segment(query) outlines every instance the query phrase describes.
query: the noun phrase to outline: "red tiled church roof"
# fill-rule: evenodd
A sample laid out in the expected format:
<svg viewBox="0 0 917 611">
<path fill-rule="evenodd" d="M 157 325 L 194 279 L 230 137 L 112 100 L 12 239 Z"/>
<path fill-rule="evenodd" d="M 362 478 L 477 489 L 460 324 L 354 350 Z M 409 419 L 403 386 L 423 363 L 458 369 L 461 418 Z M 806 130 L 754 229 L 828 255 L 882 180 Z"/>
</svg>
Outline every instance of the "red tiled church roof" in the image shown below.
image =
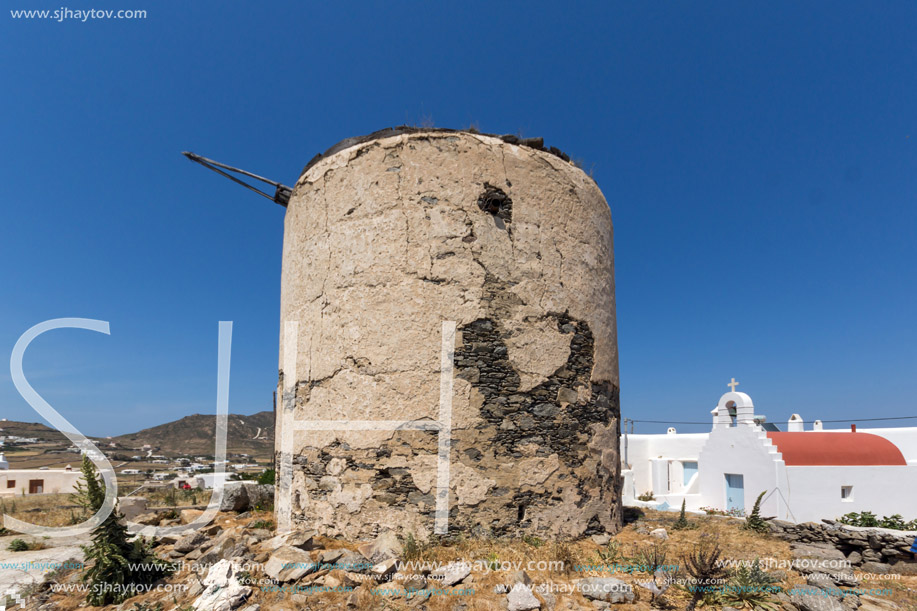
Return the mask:
<svg viewBox="0 0 917 611">
<path fill-rule="evenodd" d="M 787 466 L 842 466 L 903 465 L 907 464 L 900 450 L 889 440 L 874 434 L 854 432 L 766 432 L 768 436 L 781 454 Z"/>
</svg>

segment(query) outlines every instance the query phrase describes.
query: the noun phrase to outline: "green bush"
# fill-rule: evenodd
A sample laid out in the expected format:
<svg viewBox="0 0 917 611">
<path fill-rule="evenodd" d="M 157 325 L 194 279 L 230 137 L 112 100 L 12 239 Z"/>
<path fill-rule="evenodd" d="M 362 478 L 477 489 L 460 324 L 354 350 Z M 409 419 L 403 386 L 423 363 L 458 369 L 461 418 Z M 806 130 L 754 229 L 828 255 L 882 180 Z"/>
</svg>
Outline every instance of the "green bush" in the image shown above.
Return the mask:
<svg viewBox="0 0 917 611">
<path fill-rule="evenodd" d="M 765 491 L 762 491 L 758 496 L 754 504 L 752 512 L 746 519 L 746 522 L 744 526 L 745 529 L 754 531 L 759 533 L 763 533 L 769 530 L 766 520 L 760 516 L 760 507 Z"/>
<path fill-rule="evenodd" d="M 27 551 L 31 548 L 26 541 L 17 538 L 11 541 L 7 549 L 14 552 Z"/>
<path fill-rule="evenodd" d="M 248 528 L 257 529 L 262 529 L 273 530 L 275 525 L 273 521 L 265 520 L 259 520 L 250 524 Z"/>
<path fill-rule="evenodd" d="M 741 608 L 766 611 L 778 611 L 782 608 L 779 603 L 769 600 L 774 592 L 779 591 L 779 587 L 772 586 L 776 580 L 760 567 L 757 557 L 751 565 L 744 563 L 738 567 L 728 580 L 723 599 L 726 604 Z"/>
<path fill-rule="evenodd" d="M 697 525 L 693 523 L 688 521 L 686 517 L 686 503 L 684 499 L 683 501 L 679 517 L 673 525 L 672 528 L 674 530 L 681 530 L 697 528 Z"/>
<path fill-rule="evenodd" d="M 260 484 L 268 484 L 272 485 L 275 484 L 275 470 L 271 469 L 266 469 L 258 476 L 257 483 Z"/>
<path fill-rule="evenodd" d="M 682 556 L 683 564 L 688 575 L 693 579 L 694 587 L 690 591 L 691 599 L 686 607 L 686 611 L 693 611 L 699 603 L 719 606 L 721 595 L 721 591 L 714 586 L 719 583 L 725 572 L 720 562 L 721 549 L 717 539 L 701 535 L 700 541 L 695 545 L 690 553 Z M 680 587 L 687 589 L 686 585 Z"/>
<path fill-rule="evenodd" d="M 429 544 L 419 541 L 415 538 L 414 534 L 409 532 L 405 535 L 402 546 L 403 552 L 403 559 L 406 561 L 415 561 L 420 560 L 429 547 Z"/>
<path fill-rule="evenodd" d="M 902 530 L 906 529 L 906 524 L 903 518 L 900 514 L 893 514 L 892 516 L 884 517 L 879 521 L 879 526 L 883 528 Z"/>
<path fill-rule="evenodd" d="M 865 512 L 853 512 L 846 514 L 837 520 L 839 523 L 853 526 L 866 527 L 879 527 L 891 529 L 910 531 L 917 530 L 917 518 L 906 523 L 900 514 L 894 514 L 891 516 L 884 516 L 879 520 L 873 512 L 863 511 Z"/>
<path fill-rule="evenodd" d="M 623 560 L 623 555 L 618 541 L 611 539 L 604 547 L 600 547 L 597 551 L 597 556 L 600 564 L 607 566 L 611 566 L 616 564 Z"/>
</svg>

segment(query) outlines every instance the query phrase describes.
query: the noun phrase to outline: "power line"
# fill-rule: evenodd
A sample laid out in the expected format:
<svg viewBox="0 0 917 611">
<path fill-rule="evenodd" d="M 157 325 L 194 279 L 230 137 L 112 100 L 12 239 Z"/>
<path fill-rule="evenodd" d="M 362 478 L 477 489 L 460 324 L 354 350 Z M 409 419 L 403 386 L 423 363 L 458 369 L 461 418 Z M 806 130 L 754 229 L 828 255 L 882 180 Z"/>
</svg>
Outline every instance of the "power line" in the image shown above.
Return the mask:
<svg viewBox="0 0 917 611">
<path fill-rule="evenodd" d="M 917 419 L 917 416 L 909 416 L 905 417 L 866 418 L 831 419 L 821 420 L 821 422 L 852 422 L 875 421 L 900 420 Z M 685 424 L 708 425 L 712 423 L 709 421 L 700 422 L 686 421 L 672 421 L 631 419 L 627 419 L 632 422 L 643 423 L 674 424 Z"/>
<path fill-rule="evenodd" d="M 870 421 L 893 420 L 917 419 L 917 416 L 911 416 L 909 417 L 898 417 L 876 418 L 852 418 L 848 419 L 820 420 L 823 422 L 840 422 L 861 421 Z"/>
<path fill-rule="evenodd" d="M 675 424 L 692 424 L 707 425 L 711 422 L 698 422 L 676 421 L 671 421 L 649 420 L 645 420 L 627 419 L 631 422 L 644 423 Z"/>
</svg>

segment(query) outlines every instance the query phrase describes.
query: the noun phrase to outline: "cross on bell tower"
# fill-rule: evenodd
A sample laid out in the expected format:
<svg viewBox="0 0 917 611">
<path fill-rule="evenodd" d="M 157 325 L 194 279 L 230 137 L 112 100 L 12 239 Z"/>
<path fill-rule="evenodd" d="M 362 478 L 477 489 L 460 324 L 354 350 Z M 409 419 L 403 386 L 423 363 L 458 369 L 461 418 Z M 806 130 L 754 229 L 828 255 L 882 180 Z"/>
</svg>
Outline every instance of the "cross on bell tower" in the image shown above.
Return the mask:
<svg viewBox="0 0 917 611">
<path fill-rule="evenodd" d="M 735 392 L 735 387 L 739 385 L 739 383 L 735 380 L 734 376 L 732 379 L 731 377 L 731 382 L 726 385 L 730 387 L 732 392 Z"/>
</svg>

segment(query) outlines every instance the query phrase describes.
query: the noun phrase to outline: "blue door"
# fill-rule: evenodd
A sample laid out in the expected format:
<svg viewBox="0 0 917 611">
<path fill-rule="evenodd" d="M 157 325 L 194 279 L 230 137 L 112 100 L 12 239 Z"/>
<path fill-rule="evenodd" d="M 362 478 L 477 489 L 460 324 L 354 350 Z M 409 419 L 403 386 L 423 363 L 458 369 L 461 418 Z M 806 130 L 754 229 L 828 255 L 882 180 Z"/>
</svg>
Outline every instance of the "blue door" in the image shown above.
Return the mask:
<svg viewBox="0 0 917 611">
<path fill-rule="evenodd" d="M 726 506 L 727 510 L 735 509 L 744 511 L 744 478 L 742 474 L 725 474 L 726 480 Z"/>
</svg>

